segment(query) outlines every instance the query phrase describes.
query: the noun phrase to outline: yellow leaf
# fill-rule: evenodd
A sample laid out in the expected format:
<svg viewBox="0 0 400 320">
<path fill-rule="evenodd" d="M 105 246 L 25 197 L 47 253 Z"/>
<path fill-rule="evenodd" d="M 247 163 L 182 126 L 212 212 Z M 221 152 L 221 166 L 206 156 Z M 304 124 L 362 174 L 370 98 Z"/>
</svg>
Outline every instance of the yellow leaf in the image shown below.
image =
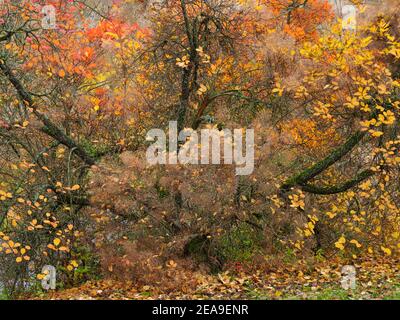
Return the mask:
<svg viewBox="0 0 400 320">
<path fill-rule="evenodd" d="M 353 244 L 358 248 L 362 247 L 361 246 L 361 244 L 356 240 L 354 239 L 349 242 Z"/>
<path fill-rule="evenodd" d="M 175 261 L 171 260 L 170 259 L 167 263 L 167 267 L 174 268 L 178 265 L 177 264 Z"/>
<path fill-rule="evenodd" d="M 379 137 L 383 135 L 384 133 L 380 131 L 377 131 L 371 130 L 373 138 L 374 137 Z"/>
<path fill-rule="evenodd" d="M 61 243 L 61 240 L 59 238 L 55 238 L 53 241 L 54 245 L 57 246 Z"/>
<path fill-rule="evenodd" d="M 344 245 L 346 241 L 346 240 L 343 236 L 335 243 L 335 247 L 341 250 L 344 250 Z"/>
<path fill-rule="evenodd" d="M 344 248 L 343 244 L 336 242 L 335 244 L 335 248 L 336 247 L 341 250 L 344 250 Z"/>
<path fill-rule="evenodd" d="M 391 249 L 381 246 L 381 250 L 387 255 L 391 255 L 392 251 L 391 253 Z"/>
<path fill-rule="evenodd" d="M 43 280 L 45 277 L 45 275 L 43 274 L 38 274 L 37 277 L 38 280 Z"/>
<path fill-rule="evenodd" d="M 106 35 L 110 36 L 115 39 L 119 39 L 119 38 L 118 34 L 110 32 L 105 32 L 105 36 Z"/>
<path fill-rule="evenodd" d="M 48 244 L 47 246 L 49 249 L 57 251 L 56 247 L 52 244 Z"/>
<path fill-rule="evenodd" d="M 278 297 L 280 297 L 282 294 L 282 292 L 278 290 L 275 292 L 275 296 Z"/>
</svg>

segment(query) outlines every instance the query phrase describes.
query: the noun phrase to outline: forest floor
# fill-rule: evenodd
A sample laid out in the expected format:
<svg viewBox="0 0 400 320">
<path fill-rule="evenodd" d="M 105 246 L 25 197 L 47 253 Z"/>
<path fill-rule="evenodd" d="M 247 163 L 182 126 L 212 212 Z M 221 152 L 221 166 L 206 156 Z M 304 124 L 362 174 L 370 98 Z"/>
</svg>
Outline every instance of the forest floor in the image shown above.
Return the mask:
<svg viewBox="0 0 400 320">
<path fill-rule="evenodd" d="M 400 260 L 392 258 L 381 259 L 371 258 L 358 263 L 353 263 L 357 271 L 356 282 L 357 286 L 355 290 L 344 290 L 341 286 L 341 269 L 343 265 L 339 260 L 318 263 L 311 266 L 304 263 L 289 264 L 276 270 L 260 271 L 254 273 L 242 272 L 226 272 L 213 275 L 208 275 L 198 272 L 192 272 L 187 275 L 191 280 L 179 286 L 172 285 L 166 288 L 158 283 L 139 285 L 129 281 L 104 280 L 90 281 L 78 287 L 47 293 L 38 294 L 29 298 L 42 299 L 54 299 L 71 300 L 116 299 L 121 300 L 132 299 L 257 299 L 274 300 L 278 299 L 347 300 L 379 299 L 400 300 Z"/>
</svg>

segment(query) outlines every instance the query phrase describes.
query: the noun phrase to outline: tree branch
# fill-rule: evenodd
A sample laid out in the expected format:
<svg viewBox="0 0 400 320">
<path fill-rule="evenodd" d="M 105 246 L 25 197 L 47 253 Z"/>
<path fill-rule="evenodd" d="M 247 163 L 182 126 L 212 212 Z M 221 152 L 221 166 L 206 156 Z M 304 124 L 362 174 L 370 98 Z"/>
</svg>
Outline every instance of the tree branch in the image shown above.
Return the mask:
<svg viewBox="0 0 400 320">
<path fill-rule="evenodd" d="M 375 174 L 375 172 L 371 170 L 368 169 L 363 171 L 357 175 L 352 179 L 347 181 L 346 182 L 335 186 L 321 187 L 309 184 L 301 185 L 300 187 L 303 191 L 315 194 L 323 195 L 327 195 L 341 193 L 346 191 L 352 188 Z"/>
<path fill-rule="evenodd" d="M 21 83 L 14 75 L 10 68 L 4 62 L 0 60 L 0 68 L 3 73 L 11 83 L 13 85 L 21 99 L 32 109 L 35 116 L 46 126 L 42 131 L 44 132 L 67 147 L 71 149 L 75 149 L 75 153 L 88 165 L 95 165 L 95 160 L 85 152 L 85 150 L 80 146 L 72 139 L 68 136 L 55 124 L 44 114 L 37 110 L 33 100 L 31 94 L 27 92 Z"/>
<path fill-rule="evenodd" d="M 327 157 L 301 172 L 293 177 L 289 178 L 281 187 L 282 190 L 287 190 L 295 186 L 299 185 L 304 186 L 307 182 L 315 177 L 324 171 L 329 167 L 335 163 L 347 154 L 362 140 L 366 133 L 367 132 L 357 131 L 341 146 L 335 150 L 330 154 Z"/>
</svg>

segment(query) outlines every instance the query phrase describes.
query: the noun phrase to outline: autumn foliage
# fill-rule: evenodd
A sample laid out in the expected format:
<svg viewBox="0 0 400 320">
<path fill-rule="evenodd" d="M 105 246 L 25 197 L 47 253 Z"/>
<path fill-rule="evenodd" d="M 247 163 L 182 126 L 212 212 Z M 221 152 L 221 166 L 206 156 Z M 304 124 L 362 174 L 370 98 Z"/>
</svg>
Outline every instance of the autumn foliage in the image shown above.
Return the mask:
<svg viewBox="0 0 400 320">
<path fill-rule="evenodd" d="M 398 20 L 400 9 L 396 1 L 386 1 L 387 7 L 360 6 L 357 30 L 344 30 L 331 4 L 323 0 L 274 0 L 252 1 L 217 0 L 123 1 L 44 1 L 4 0 L 0 10 L 0 239 L 1 280 L 10 294 L 17 294 L 38 284 L 45 276 L 41 271 L 44 264 L 54 265 L 64 286 L 74 286 L 101 278 L 136 282 L 142 286 L 157 283 L 173 293 L 176 282 L 185 283 L 195 271 L 200 284 L 212 271 L 259 272 L 280 265 L 288 257 L 294 261 L 337 259 L 349 263 L 366 260 L 396 258 L 400 249 L 399 175 L 400 49 Z M 249 176 L 235 176 L 235 165 L 148 165 L 146 161 L 147 133 L 152 128 L 166 129 L 171 120 L 178 121 L 178 129 L 227 128 L 255 128 L 255 171 Z M 52 5 L 56 10 L 57 28 L 43 28 L 43 5 Z"/>
</svg>

